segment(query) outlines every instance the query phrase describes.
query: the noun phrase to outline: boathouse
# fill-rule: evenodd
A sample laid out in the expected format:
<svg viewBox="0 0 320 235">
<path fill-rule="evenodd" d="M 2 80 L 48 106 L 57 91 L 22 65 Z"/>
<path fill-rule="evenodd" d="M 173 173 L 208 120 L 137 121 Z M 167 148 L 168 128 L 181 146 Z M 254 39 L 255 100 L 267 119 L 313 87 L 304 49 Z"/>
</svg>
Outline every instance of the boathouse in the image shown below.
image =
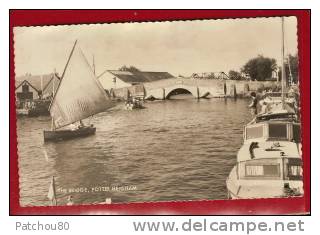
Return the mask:
<svg viewBox="0 0 320 235">
<path fill-rule="evenodd" d="M 16 99 L 21 101 L 24 100 L 32 100 L 38 98 L 40 94 L 40 91 L 35 87 L 28 81 L 27 80 L 23 80 L 17 87 L 16 85 L 16 89 L 15 91 L 16 95 Z"/>
<path fill-rule="evenodd" d="M 15 91 L 17 100 L 31 100 L 35 99 L 44 98 L 51 96 L 53 92 L 57 87 L 59 83 L 59 78 L 52 73 L 51 74 L 39 75 L 35 75 L 27 74 L 23 76 L 16 77 L 15 82 Z"/>
</svg>

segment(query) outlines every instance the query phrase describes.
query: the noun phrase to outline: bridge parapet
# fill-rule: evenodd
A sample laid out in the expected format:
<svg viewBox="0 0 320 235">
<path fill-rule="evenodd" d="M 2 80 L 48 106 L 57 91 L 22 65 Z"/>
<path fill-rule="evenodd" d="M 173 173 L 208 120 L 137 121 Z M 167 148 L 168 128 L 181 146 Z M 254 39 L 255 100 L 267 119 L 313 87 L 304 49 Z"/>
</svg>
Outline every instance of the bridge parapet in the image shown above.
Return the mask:
<svg viewBox="0 0 320 235">
<path fill-rule="evenodd" d="M 270 81 L 242 81 L 228 80 L 226 81 L 227 95 L 235 96 L 233 95 L 242 96 L 249 96 L 251 91 L 257 91 L 265 89 L 273 89 L 280 86 L 280 82 Z"/>
<path fill-rule="evenodd" d="M 145 98 L 165 99 L 168 98 L 169 93 L 177 89 L 184 89 L 188 91 L 196 98 L 200 98 L 209 96 L 213 97 L 236 96 L 248 96 L 251 91 L 256 91 L 260 89 L 266 88 L 270 88 L 279 86 L 279 83 L 274 82 L 270 81 L 266 82 L 254 81 L 245 81 L 225 80 L 203 79 L 191 79 L 174 78 L 170 79 L 165 79 L 153 82 L 145 83 L 143 84 L 143 88 L 144 89 L 139 89 L 141 95 L 141 90 Z M 120 91 L 115 90 L 113 94 L 123 95 L 125 96 L 129 94 L 136 96 L 134 86 L 129 88 L 124 88 Z"/>
</svg>

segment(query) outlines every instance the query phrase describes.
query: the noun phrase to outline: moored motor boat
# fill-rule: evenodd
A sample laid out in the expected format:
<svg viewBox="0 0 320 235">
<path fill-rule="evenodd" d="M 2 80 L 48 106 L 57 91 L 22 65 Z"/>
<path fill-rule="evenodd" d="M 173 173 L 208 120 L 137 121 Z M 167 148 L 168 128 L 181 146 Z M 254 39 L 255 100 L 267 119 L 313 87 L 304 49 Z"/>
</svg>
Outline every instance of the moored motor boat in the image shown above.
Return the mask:
<svg viewBox="0 0 320 235">
<path fill-rule="evenodd" d="M 266 109 L 261 113 L 256 116 L 253 120 L 244 127 L 244 142 L 237 154 L 237 163 L 232 169 L 226 181 L 228 193 L 228 197 L 234 199 L 287 197 L 300 196 L 304 194 L 303 186 L 302 161 L 300 131 L 300 124 L 297 111 L 290 106 L 287 101 L 284 93 L 285 83 L 285 78 L 284 63 L 282 63 L 282 93 L 270 99 L 268 112 Z M 282 57 L 284 57 L 283 53 L 284 49 L 282 51 Z M 283 17 L 282 19 L 282 28 L 283 26 Z"/>
<path fill-rule="evenodd" d="M 303 195 L 302 166 L 301 144 L 300 133 L 300 122 L 296 119 L 294 114 L 285 110 L 273 110 L 273 112 L 261 115 L 257 115 L 253 120 L 244 127 L 244 142 L 237 154 L 237 162 L 231 171 L 226 181 L 228 196 L 233 199 L 248 198 L 266 198 L 279 197 L 298 196 Z"/>
<path fill-rule="evenodd" d="M 303 195 L 302 165 L 300 145 L 292 142 L 282 141 L 276 142 L 270 141 L 268 142 L 253 142 L 244 144 L 239 151 L 237 158 L 237 163 L 231 171 L 226 181 L 229 197 L 233 199 L 264 198 L 285 197 L 299 196 Z"/>
</svg>

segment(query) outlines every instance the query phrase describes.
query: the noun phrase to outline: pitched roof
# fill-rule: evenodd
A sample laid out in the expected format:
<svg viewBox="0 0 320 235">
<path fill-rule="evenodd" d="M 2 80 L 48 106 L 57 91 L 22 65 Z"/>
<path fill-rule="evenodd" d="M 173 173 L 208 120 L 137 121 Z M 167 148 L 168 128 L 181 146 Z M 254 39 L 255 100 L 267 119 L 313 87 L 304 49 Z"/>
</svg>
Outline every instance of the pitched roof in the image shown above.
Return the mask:
<svg viewBox="0 0 320 235">
<path fill-rule="evenodd" d="M 31 84 L 26 80 L 24 80 L 17 85 L 16 86 L 16 90 L 21 86 L 24 84 L 27 84 L 37 92 L 40 90 L 38 90 Z"/>
<path fill-rule="evenodd" d="M 32 75 L 28 74 L 21 76 L 15 78 L 15 87 L 18 88 L 18 87 L 22 82 L 26 80 L 30 84 L 38 91 L 41 91 L 41 76 L 42 78 L 42 89 L 44 89 L 48 83 L 52 78 L 54 74 L 52 73 L 48 74 L 42 75 Z"/>
<path fill-rule="evenodd" d="M 174 76 L 167 72 L 149 72 L 139 71 L 131 72 L 127 71 L 111 70 L 107 70 L 99 76 L 98 77 L 98 78 L 102 76 L 105 72 L 109 72 L 123 81 L 127 83 L 140 83 L 151 82 L 164 79 L 173 78 Z"/>
<path fill-rule="evenodd" d="M 128 71 L 127 71 L 110 70 L 107 72 L 109 72 L 120 79 L 124 82 L 129 83 L 141 83 L 146 82 L 146 79 L 142 76 L 140 74 L 140 76 Z"/>
<path fill-rule="evenodd" d="M 57 89 L 60 82 L 60 79 L 55 76 L 54 75 L 44 87 L 43 90 L 43 94 L 48 93 L 50 93 L 50 95 L 53 91 L 54 88 L 54 93 L 55 93 Z"/>
<path fill-rule="evenodd" d="M 164 79 L 173 78 L 174 76 L 167 72 L 137 72 L 137 74 L 141 74 L 144 78 L 145 77 L 148 82 L 150 82 Z"/>
</svg>

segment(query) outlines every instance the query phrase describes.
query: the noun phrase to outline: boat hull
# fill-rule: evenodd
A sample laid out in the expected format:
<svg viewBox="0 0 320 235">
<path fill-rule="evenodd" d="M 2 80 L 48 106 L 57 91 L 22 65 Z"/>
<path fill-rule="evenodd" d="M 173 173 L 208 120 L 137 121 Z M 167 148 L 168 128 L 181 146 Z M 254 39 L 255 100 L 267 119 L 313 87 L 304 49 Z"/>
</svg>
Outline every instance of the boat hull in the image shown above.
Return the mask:
<svg viewBox="0 0 320 235">
<path fill-rule="evenodd" d="M 268 180 L 264 179 L 260 180 L 241 180 L 237 178 L 237 170 L 235 166 L 231 171 L 226 181 L 226 185 L 228 194 L 228 199 L 247 199 L 270 198 L 277 198 L 290 197 L 303 196 L 303 182 L 299 180 L 296 181 L 292 180 Z M 286 194 L 284 191 L 284 184 L 289 184 L 293 188 L 298 188 L 302 191 L 300 193 Z"/>
<path fill-rule="evenodd" d="M 44 141 L 47 142 L 55 142 L 63 140 L 67 140 L 82 137 L 84 137 L 95 134 L 96 130 L 96 128 L 94 127 L 88 126 L 90 127 L 83 127 L 79 129 L 73 130 L 64 130 L 48 131 L 44 131 Z"/>
</svg>

